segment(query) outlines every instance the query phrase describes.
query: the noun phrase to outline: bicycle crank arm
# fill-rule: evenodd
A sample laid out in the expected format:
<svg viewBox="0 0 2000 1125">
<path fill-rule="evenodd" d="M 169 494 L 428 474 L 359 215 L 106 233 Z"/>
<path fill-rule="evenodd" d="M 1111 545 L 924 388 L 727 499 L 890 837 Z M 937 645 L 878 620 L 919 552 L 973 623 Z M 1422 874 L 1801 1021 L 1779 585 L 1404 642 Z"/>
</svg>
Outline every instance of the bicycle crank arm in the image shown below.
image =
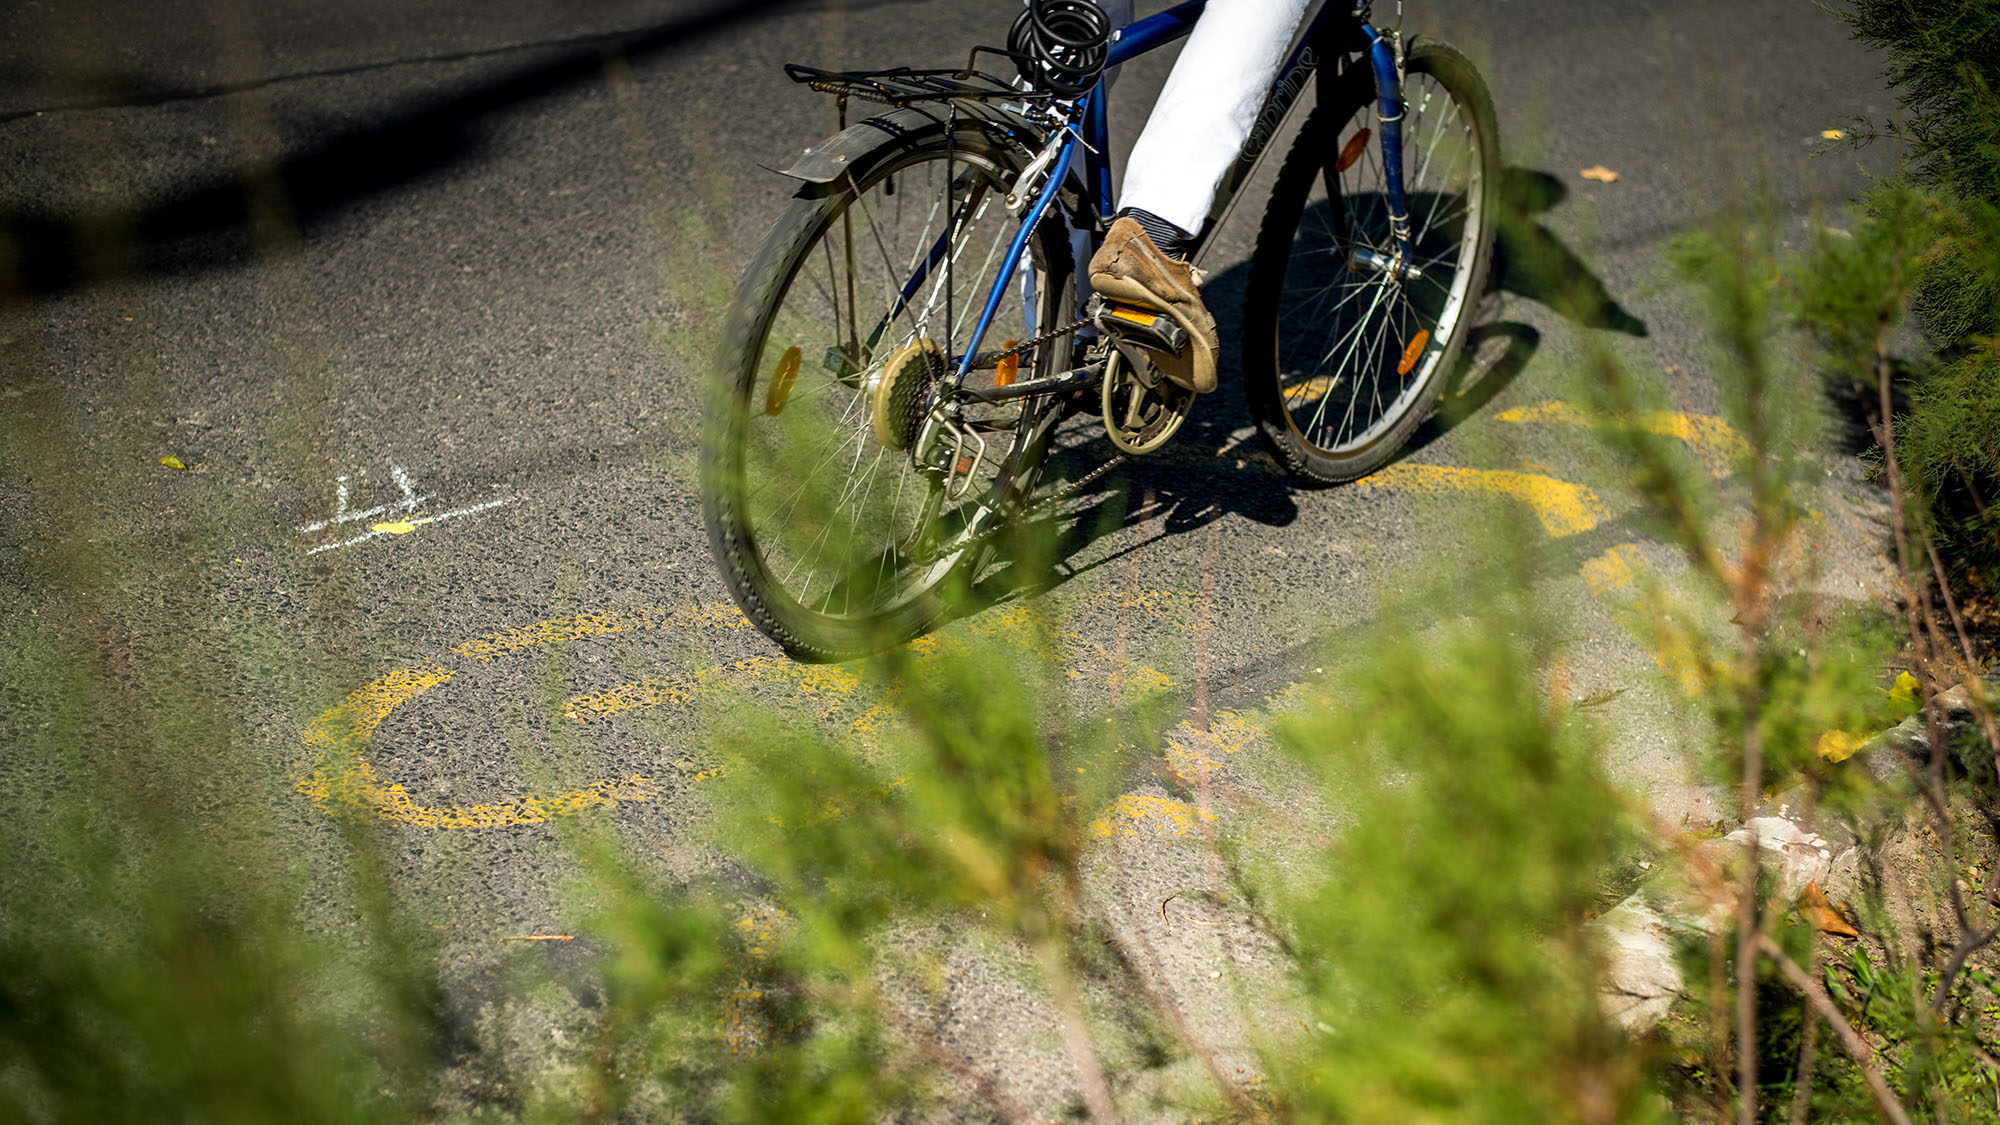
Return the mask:
<svg viewBox="0 0 2000 1125">
<path fill-rule="evenodd" d="M 1102 375 L 1102 364 L 1092 364 L 1059 373 L 1045 378 L 982 390 L 960 387 L 956 393 L 982 402 L 993 403 L 1042 394 L 1066 391 L 1094 385 Z"/>
</svg>

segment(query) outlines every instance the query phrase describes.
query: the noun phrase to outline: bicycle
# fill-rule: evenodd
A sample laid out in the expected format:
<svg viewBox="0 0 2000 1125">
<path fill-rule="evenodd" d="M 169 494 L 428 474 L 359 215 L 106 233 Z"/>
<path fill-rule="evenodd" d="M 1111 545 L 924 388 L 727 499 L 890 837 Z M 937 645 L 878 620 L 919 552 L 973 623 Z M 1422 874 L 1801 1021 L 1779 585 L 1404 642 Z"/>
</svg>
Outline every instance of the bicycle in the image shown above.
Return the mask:
<svg viewBox="0 0 2000 1125">
<path fill-rule="evenodd" d="M 797 658 L 829 660 L 897 643 L 928 629 L 989 559 L 1000 534 L 1173 437 L 1195 398 L 1156 370 L 1183 344 L 1171 320 L 1080 295 L 1077 274 L 1109 224 L 1113 200 L 1103 71 L 1187 35 L 1206 0 L 1193 0 L 1114 30 L 1094 0 L 1030 0 L 1003 48 L 975 46 L 961 70 L 832 71 L 788 64 L 790 78 L 837 97 L 841 130 L 783 172 L 800 186 L 744 277 L 728 322 L 703 426 L 703 501 L 711 544 L 736 601 L 752 623 Z M 1265 442 L 1287 470 L 1319 483 L 1352 480 L 1384 464 L 1434 408 L 1486 282 L 1495 226 L 1498 138 L 1491 99 L 1474 66 L 1454 48 L 1374 26 L 1365 1 L 1340 14 L 1333 0 L 1308 17 L 1196 242 L 1197 261 L 1309 87 L 1315 103 L 1279 166 L 1247 274 L 1242 349 L 1249 409 Z M 1047 496 L 1036 493 L 1062 423 L 1095 413 L 1116 454 Z M 982 54 L 1013 63 L 1019 76 L 1005 79 L 979 69 Z M 883 109 L 848 125 L 848 105 L 859 100 Z"/>
</svg>

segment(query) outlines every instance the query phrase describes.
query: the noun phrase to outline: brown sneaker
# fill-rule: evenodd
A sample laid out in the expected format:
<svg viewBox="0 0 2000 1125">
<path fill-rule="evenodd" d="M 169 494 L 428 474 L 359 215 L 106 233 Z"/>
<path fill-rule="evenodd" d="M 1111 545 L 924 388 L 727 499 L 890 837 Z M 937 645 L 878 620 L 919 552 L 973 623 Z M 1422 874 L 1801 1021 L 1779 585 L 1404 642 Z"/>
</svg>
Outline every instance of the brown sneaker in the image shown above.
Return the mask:
<svg viewBox="0 0 2000 1125">
<path fill-rule="evenodd" d="M 1182 357 L 1161 356 L 1156 366 L 1173 381 L 1203 394 L 1217 386 L 1216 361 L 1219 344 L 1215 321 L 1199 295 L 1200 274 L 1189 262 L 1169 257 L 1159 250 L 1137 221 L 1127 216 L 1114 221 L 1087 270 L 1092 289 L 1109 299 L 1156 310 L 1167 314 L 1187 332 L 1190 343 Z"/>
</svg>

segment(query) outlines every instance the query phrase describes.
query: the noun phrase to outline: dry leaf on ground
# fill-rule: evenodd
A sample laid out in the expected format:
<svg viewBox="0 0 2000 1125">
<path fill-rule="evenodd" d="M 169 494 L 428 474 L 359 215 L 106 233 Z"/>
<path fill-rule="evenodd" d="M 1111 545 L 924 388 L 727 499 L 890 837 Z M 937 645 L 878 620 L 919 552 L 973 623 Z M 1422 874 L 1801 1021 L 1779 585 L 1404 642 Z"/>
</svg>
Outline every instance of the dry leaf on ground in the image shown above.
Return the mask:
<svg viewBox="0 0 2000 1125">
<path fill-rule="evenodd" d="M 1905 706 L 1915 707 L 1921 704 L 1919 696 L 1920 683 L 1916 677 L 1906 670 L 1898 673 L 1890 690 L 1890 699 Z"/>
<path fill-rule="evenodd" d="M 1838 763 L 1844 761 L 1866 744 L 1867 739 L 1836 729 L 1827 731 L 1821 735 L 1816 747 L 1818 755 L 1827 762 Z"/>
<path fill-rule="evenodd" d="M 1818 931 L 1845 937 L 1860 937 L 1859 933 L 1829 901 L 1816 883 L 1808 883 L 1801 894 L 1798 908 L 1801 915 Z"/>
</svg>

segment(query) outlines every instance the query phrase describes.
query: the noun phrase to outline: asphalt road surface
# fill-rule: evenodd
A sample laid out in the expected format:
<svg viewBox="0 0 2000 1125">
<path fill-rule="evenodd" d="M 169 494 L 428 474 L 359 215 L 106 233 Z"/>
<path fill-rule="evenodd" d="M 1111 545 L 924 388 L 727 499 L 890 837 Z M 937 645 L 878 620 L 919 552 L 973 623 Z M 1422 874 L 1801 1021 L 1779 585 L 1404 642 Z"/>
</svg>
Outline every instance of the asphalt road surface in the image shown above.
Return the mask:
<svg viewBox="0 0 2000 1125">
<path fill-rule="evenodd" d="M 0 45 L 0 410 L 13 415 L 0 483 L 0 612 L 14 636 L 37 630 L 104 642 L 135 675 L 170 676 L 239 725 L 244 788 L 276 796 L 285 833 L 332 846 L 328 804 L 357 799 L 382 817 L 408 879 L 449 897 L 445 938 L 459 981 L 475 981 L 503 935 L 573 928 L 562 885 L 574 862 L 550 824 L 578 808 L 610 808 L 625 839 L 672 875 L 695 875 L 709 861 L 679 841 L 702 811 L 701 697 L 719 687 L 838 710 L 851 685 L 836 672 L 800 670 L 734 616 L 705 544 L 693 471 L 702 360 L 732 285 L 791 186 L 769 170 L 830 131 L 832 104 L 782 79 L 782 61 L 947 64 L 1006 31 L 1007 3 L 861 1 L 838 8 L 620 0 L 591 4 L 358 0 L 350 4 L 15 0 Z M 1614 772 L 1672 818 L 1722 815 L 1669 732 L 1677 689 L 1620 621 L 1616 593 L 1641 568 L 1676 573 L 1675 556 L 1630 519 L 1618 472 L 1568 414 L 1587 334 L 1603 334 L 1669 392 L 1691 445 L 1725 448 L 1719 392 L 1692 298 L 1671 280 L 1661 249 L 1738 192 L 1767 189 L 1792 246 L 1892 154 L 1812 154 L 1825 130 L 1894 112 L 1874 59 L 1806 0 L 1729 3 L 1470 0 L 1409 6 L 1403 26 L 1460 44 L 1483 67 L 1498 107 L 1510 193 L 1531 203 L 1537 247 L 1603 299 L 1575 320 L 1548 307 L 1546 285 L 1505 264 L 1475 343 L 1469 418 L 1423 431 L 1407 459 L 1372 483 L 1333 489 L 1296 488 L 1256 446 L 1228 347 L 1221 382 L 1173 444 L 1084 496 L 1040 605 L 1061 614 L 1079 702 L 1146 685 L 1185 706 L 1249 712 L 1326 663 L 1315 638 L 1434 576 L 1482 566 L 1497 522 L 1546 545 L 1550 574 L 1538 593 L 1577 622 L 1578 692 L 1621 692 Z M 1037 1048 L 1006 1029 L 1038 1018 L 1003 980 L 964 991 L 965 1044 L 1022 1096 L 1060 1100 L 1062 1081 L 1020 1064 Z M 1826 448 L 1829 579 L 1860 600 L 1880 583 L 1868 498 L 1844 449 Z M 1249 198 L 1207 262 L 1226 340 L 1261 199 Z M 1128 146 L 1169 63 L 1165 54 L 1130 66 L 1114 96 L 1113 131 Z M 1133 848 L 1138 902 L 1181 861 L 1134 816 L 1108 846 Z M 1007 596 L 953 628 L 1004 629 L 1023 599 Z M 1188 794 L 1137 766 L 1130 791 L 1172 803 Z M 65 583 L 100 576 L 115 593 L 92 600 Z M 30 707 L 9 705 L 0 732 L 38 722 Z M 34 800 L 32 779 L 12 778 L 9 800 Z"/>
</svg>

